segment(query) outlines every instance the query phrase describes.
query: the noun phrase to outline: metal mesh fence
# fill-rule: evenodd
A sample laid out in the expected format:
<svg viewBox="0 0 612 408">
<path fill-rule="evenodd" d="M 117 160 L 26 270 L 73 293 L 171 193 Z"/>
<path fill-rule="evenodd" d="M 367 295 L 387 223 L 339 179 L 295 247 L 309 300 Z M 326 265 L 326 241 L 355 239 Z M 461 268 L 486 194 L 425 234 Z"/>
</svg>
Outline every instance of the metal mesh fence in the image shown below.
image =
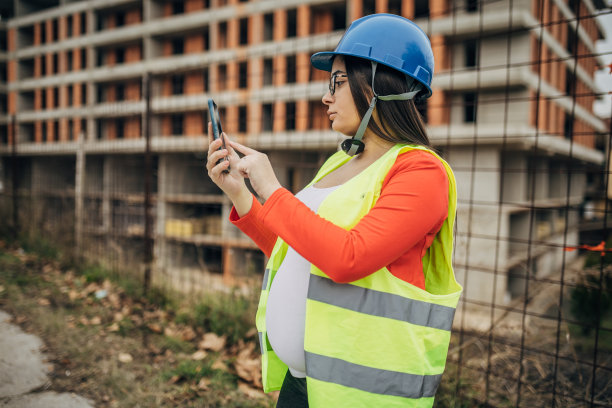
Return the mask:
<svg viewBox="0 0 612 408">
<path fill-rule="evenodd" d="M 433 97 L 419 105 L 434 146 L 452 166 L 458 181 L 459 201 L 454 269 L 464 290 L 455 319 L 448 364 L 437 399 L 437 406 L 547 406 L 572 407 L 612 405 L 612 268 L 608 179 L 611 112 L 596 114 L 593 103 L 611 94 L 595 82 L 595 72 L 606 67 L 612 53 L 595 47 L 604 34 L 609 8 L 599 1 L 385 1 L 120 2 L 120 8 L 85 10 L 74 13 L 74 27 L 80 27 L 83 41 L 37 52 L 38 23 L 18 22 L 13 26 L 18 39 L 10 57 L 21 74 L 7 82 L 17 102 L 3 126 L 1 206 L 3 227 L 21 233 L 43 234 L 60 245 L 123 274 L 136 274 L 144 284 L 190 293 L 256 285 L 264 268 L 265 256 L 227 220 L 232 205 L 205 174 L 207 97 L 215 97 L 226 131 L 240 142 L 268 153 L 282 185 L 297 193 L 336 148 L 341 137 L 331 131 L 320 99 L 327 87 L 327 74 L 310 68 L 310 54 L 334 48 L 351 19 L 382 10 L 413 18 L 430 37 L 436 60 Z"/>
</svg>

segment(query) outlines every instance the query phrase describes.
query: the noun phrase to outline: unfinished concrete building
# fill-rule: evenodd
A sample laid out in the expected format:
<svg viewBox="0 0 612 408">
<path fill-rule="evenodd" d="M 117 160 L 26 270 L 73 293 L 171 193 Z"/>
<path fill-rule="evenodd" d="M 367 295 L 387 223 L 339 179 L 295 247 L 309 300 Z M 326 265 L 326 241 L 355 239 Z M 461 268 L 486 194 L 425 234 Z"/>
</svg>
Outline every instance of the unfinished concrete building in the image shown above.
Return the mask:
<svg viewBox="0 0 612 408">
<path fill-rule="evenodd" d="M 304 186 L 324 159 L 336 150 L 341 136 L 332 132 L 320 99 L 326 90 L 328 74 L 311 69 L 308 57 L 314 52 L 333 49 L 351 20 L 376 12 L 390 12 L 411 18 L 429 34 L 437 61 L 433 95 L 422 108 L 434 144 L 454 168 L 460 191 L 455 271 L 465 286 L 466 303 L 504 303 L 521 294 L 525 277 L 552 274 L 574 254 L 562 252 L 562 246 L 578 242 L 579 209 L 589 197 L 590 170 L 601 170 L 604 160 L 603 136 L 608 130 L 602 120 L 594 115 L 592 105 L 599 91 L 592 78 L 602 62 L 595 54 L 594 44 L 603 34 L 593 15 L 605 6 L 598 0 L 449 1 L 445 0 L 258 0 L 128 0 L 53 1 L 15 0 L 4 9 L 0 30 L 5 46 L 0 53 L 0 65 L 7 68 L 0 86 L 0 103 L 5 108 L 0 118 L 1 192 L 7 200 L 16 191 L 23 218 L 72 233 L 88 255 L 120 265 L 137 264 L 143 259 L 146 100 L 143 96 L 143 75 L 151 74 L 150 132 L 154 253 L 153 280 L 171 282 L 175 287 L 214 286 L 234 282 L 263 270 L 264 259 L 252 243 L 227 221 L 230 205 L 204 173 L 206 100 L 213 96 L 220 107 L 225 130 L 246 144 L 269 154 L 282 184 L 294 191 Z"/>
</svg>

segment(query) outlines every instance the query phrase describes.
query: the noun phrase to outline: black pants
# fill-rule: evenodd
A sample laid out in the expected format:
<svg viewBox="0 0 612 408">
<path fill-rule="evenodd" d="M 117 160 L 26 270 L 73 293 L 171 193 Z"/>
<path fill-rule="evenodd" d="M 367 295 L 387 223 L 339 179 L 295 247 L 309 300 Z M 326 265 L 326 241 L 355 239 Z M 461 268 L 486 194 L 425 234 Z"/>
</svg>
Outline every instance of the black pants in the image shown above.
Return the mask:
<svg viewBox="0 0 612 408">
<path fill-rule="evenodd" d="M 276 408 L 308 408 L 306 378 L 297 378 L 292 376 L 288 369 L 282 385 L 277 403 Z"/>
</svg>

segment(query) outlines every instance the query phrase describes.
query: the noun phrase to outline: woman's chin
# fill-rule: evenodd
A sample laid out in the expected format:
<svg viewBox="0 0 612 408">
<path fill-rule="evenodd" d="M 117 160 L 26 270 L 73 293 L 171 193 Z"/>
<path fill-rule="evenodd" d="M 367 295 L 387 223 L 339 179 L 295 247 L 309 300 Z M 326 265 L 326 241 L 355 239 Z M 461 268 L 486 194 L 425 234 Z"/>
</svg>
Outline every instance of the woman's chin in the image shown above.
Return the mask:
<svg viewBox="0 0 612 408">
<path fill-rule="evenodd" d="M 342 134 L 348 137 L 352 137 L 355 135 L 356 131 L 357 130 L 349 129 L 347 127 L 337 123 L 334 121 L 331 126 L 333 130 Z"/>
</svg>

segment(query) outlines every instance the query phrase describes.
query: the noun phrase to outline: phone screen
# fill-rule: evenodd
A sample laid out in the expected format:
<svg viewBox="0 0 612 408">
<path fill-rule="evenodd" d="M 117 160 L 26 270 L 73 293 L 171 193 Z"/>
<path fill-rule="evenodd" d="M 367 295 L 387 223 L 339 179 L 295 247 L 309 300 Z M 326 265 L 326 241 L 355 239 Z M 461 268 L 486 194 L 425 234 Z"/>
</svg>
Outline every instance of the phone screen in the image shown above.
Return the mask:
<svg viewBox="0 0 612 408">
<path fill-rule="evenodd" d="M 210 119 L 212 124 L 213 137 L 215 140 L 221 137 L 222 141 L 222 146 L 218 150 L 227 148 L 225 144 L 225 139 L 222 134 L 223 131 L 219 114 L 217 106 L 213 99 L 209 97 L 208 102 L 208 107 Z M 229 172 L 229 168 L 223 172 Z M 229 160 L 229 157 L 226 157 L 225 160 Z M 217 162 L 217 165 L 220 161 L 224 159 L 222 159 Z"/>
<path fill-rule="evenodd" d="M 208 106 L 210 119 L 212 123 L 213 137 L 215 140 L 221 137 L 223 131 L 219 114 L 217 106 L 213 99 L 209 97 L 208 102 Z"/>
</svg>

